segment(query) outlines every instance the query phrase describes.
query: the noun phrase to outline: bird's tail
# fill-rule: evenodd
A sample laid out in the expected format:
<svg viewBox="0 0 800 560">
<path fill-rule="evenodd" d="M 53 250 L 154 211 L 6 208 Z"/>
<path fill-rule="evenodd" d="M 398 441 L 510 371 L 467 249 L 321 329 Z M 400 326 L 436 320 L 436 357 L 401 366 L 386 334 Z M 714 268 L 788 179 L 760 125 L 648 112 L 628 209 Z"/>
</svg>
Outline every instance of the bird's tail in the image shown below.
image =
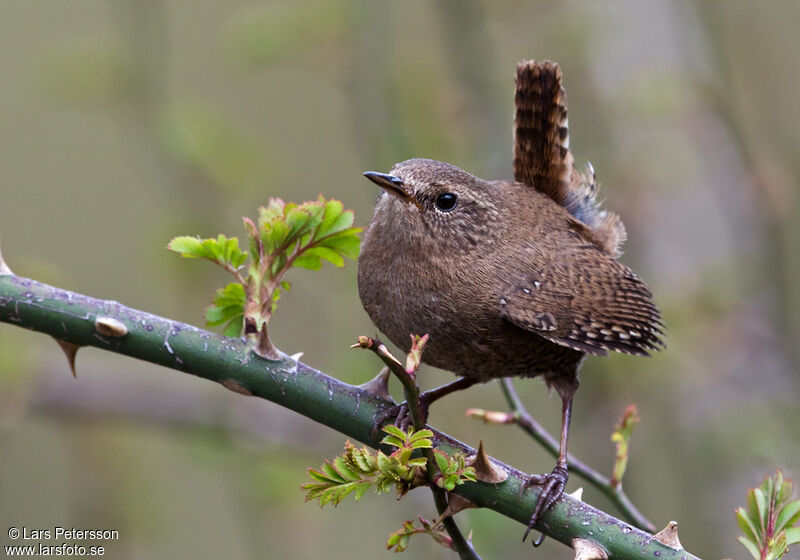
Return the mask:
<svg viewBox="0 0 800 560">
<path fill-rule="evenodd" d="M 562 74 L 557 64 L 551 61 L 524 61 L 517 64 L 515 104 L 516 102 L 514 153 L 514 168 L 515 180 L 529 185 L 550 197 L 590 228 L 600 248 L 609 254 L 617 256 L 626 236 L 624 225 L 618 215 L 601 209 L 596 197 L 597 191 L 594 170 L 589 163 L 585 174 L 575 168 L 573 156 L 569 149 L 569 141 L 566 92 L 562 86 Z"/>
</svg>

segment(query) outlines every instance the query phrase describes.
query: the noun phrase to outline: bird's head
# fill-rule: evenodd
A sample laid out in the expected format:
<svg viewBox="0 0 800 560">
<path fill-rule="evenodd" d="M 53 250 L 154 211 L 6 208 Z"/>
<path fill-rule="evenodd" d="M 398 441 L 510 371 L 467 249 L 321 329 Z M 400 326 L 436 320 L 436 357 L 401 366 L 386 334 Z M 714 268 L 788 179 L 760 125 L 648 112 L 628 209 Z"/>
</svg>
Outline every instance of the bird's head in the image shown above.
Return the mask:
<svg viewBox="0 0 800 560">
<path fill-rule="evenodd" d="M 363 174 L 383 190 L 377 201 L 372 227 L 379 228 L 399 241 L 403 240 L 465 250 L 491 240 L 486 237 L 497 232 L 497 222 L 501 220 L 500 205 L 497 199 L 501 193 L 492 184 L 450 164 L 428 159 L 411 159 L 395 165 L 389 174 L 369 171 Z"/>
</svg>

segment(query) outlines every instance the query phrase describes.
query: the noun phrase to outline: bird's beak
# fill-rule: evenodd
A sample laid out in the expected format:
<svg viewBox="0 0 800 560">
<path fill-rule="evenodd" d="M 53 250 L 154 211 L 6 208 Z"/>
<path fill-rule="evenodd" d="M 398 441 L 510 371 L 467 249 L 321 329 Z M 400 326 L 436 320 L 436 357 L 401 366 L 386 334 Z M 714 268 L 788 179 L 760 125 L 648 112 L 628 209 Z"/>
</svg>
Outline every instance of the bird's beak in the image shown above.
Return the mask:
<svg viewBox="0 0 800 560">
<path fill-rule="evenodd" d="M 362 174 L 367 178 L 390 194 L 395 196 L 406 202 L 410 202 L 414 204 L 419 208 L 420 204 L 413 195 L 406 190 L 403 180 L 395 176 L 378 172 L 371 171 L 367 171 Z"/>
</svg>

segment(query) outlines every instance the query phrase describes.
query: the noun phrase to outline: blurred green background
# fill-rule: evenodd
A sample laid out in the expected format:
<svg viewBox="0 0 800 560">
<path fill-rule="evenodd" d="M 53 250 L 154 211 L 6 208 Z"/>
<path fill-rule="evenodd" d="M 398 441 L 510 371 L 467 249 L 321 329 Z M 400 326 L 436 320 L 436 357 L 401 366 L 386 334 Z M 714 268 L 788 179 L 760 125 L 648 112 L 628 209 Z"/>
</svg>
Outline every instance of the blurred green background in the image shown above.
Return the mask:
<svg viewBox="0 0 800 560">
<path fill-rule="evenodd" d="M 705 558 L 743 557 L 733 513 L 748 488 L 779 467 L 800 476 L 800 205 L 797 198 L 800 179 L 800 4 L 647 0 L 639 2 L 476 0 L 355 1 L 71 0 L 70 2 L 0 2 L 0 231 L 5 258 L 16 273 L 198 325 L 225 273 L 166 252 L 165 243 L 175 235 L 242 235 L 241 220 L 274 195 L 299 202 L 323 194 L 341 199 L 362 226 L 369 221 L 377 189 L 360 176 L 365 169 L 388 170 L 394 162 L 417 156 L 449 161 L 485 178 L 510 178 L 514 67 L 521 58 L 554 59 L 563 69 L 570 108 L 571 142 L 578 164 L 593 161 L 607 206 L 622 215 L 630 235 L 623 260 L 649 283 L 667 318 L 669 349 L 650 359 L 615 356 L 585 362 L 570 441 L 573 453 L 608 474 L 614 454 L 609 434 L 627 404 L 637 403 L 642 421 L 634 433 L 625 489 L 659 528 L 676 519 L 686 549 Z M 343 436 L 270 403 L 247 399 L 195 378 L 90 348 L 78 353 L 78 380 L 71 378 L 59 347 L 45 337 L 0 324 L 0 544 L 8 544 L 7 526 L 117 529 L 121 540 L 106 543 L 109 558 L 371 558 L 383 556 L 386 536 L 416 514 L 434 516 L 432 500 L 421 491 L 396 504 L 393 497 L 368 495 L 361 502 L 323 510 L 302 501 L 305 470 L 342 449 Z M 355 264 L 343 270 L 292 271 L 293 291 L 281 300 L 270 331 L 278 347 L 347 382 L 362 383 L 379 369 L 375 356 L 347 349 L 357 335 L 376 333 L 357 299 Z M 498 386 L 491 384 L 456 395 L 433 407 L 431 423 L 474 446 L 482 438 L 491 454 L 530 472 L 550 471 L 553 459 L 513 427 L 486 426 L 463 416 L 465 407 L 505 409 Z M 522 526 L 490 512 L 473 510 L 460 515 L 483 558 L 572 558 L 569 549 L 550 541 L 536 554 L 520 542 Z M 538 380 L 517 383 L 532 413 L 550 430 L 558 430 L 560 404 Z M 405 554 L 411 558 L 453 558 L 429 539 L 417 537 Z M 449 374 L 428 368 L 420 375 L 426 388 L 451 380 Z M 588 486 L 583 499 L 603 508 L 611 506 Z M 586 485 L 574 476 L 567 489 Z"/>
</svg>

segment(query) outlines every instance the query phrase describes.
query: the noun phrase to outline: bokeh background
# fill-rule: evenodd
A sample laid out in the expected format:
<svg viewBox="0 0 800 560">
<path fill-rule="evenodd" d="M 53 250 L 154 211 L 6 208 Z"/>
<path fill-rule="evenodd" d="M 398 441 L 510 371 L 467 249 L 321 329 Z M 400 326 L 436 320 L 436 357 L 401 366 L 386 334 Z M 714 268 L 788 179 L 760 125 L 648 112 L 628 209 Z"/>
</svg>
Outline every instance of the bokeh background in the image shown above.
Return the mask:
<svg viewBox="0 0 800 560">
<path fill-rule="evenodd" d="M 0 232 L 6 260 L 18 274 L 199 325 L 214 289 L 227 279 L 210 264 L 182 260 L 164 249 L 168 239 L 179 234 L 242 235 L 241 216 L 253 216 L 270 195 L 301 202 L 321 194 L 341 199 L 362 226 L 369 221 L 377 189 L 360 176 L 365 169 L 388 170 L 394 162 L 417 156 L 449 161 L 485 178 L 510 178 L 514 67 L 521 58 L 555 59 L 562 67 L 569 96 L 571 141 L 577 162 L 593 161 L 607 206 L 622 215 L 630 234 L 623 259 L 649 283 L 666 316 L 670 348 L 650 359 L 615 356 L 586 362 L 570 441 L 573 454 L 609 473 L 614 452 L 608 435 L 627 404 L 637 403 L 642 420 L 634 433 L 625 489 L 658 527 L 677 519 L 686 549 L 705 558 L 744 558 L 733 513 L 749 488 L 779 467 L 800 476 L 800 205 L 797 198 L 800 179 L 800 4 L 792 2 L 439 0 L 430 2 L 194 0 L 73 0 L 66 2 L 0 1 Z M 8 526 L 118 529 L 121 540 L 107 543 L 109 558 L 373 558 L 383 556 L 386 536 L 416 514 L 435 515 L 430 497 L 418 492 L 401 502 L 375 494 L 325 511 L 303 501 L 304 470 L 339 452 L 345 437 L 270 403 L 246 399 L 199 379 L 89 348 L 78 353 L 78 380 L 72 379 L 59 348 L 47 337 L 0 324 L 0 544 Z M 293 291 L 282 299 L 271 329 L 277 346 L 350 383 L 364 382 L 379 368 L 372 355 L 347 349 L 357 335 L 375 333 L 357 298 L 354 263 L 342 270 L 292 271 Z M 505 409 L 498 385 L 486 385 L 447 399 L 432 409 L 431 423 L 474 446 L 481 438 L 493 455 L 531 472 L 550 471 L 553 459 L 513 427 L 484 425 L 464 417 L 465 407 Z M 488 511 L 461 513 L 461 523 L 485 558 L 571 558 L 570 550 L 551 541 L 536 554 L 519 542 L 523 527 Z M 550 430 L 558 429 L 560 404 L 537 380 L 517 384 L 532 413 Z M 405 555 L 412 558 L 453 558 L 428 538 L 417 537 Z M 575 476 L 568 489 L 585 486 L 584 499 L 605 509 L 612 506 Z M 449 374 L 428 368 L 420 375 L 427 388 L 450 380 Z"/>
</svg>

